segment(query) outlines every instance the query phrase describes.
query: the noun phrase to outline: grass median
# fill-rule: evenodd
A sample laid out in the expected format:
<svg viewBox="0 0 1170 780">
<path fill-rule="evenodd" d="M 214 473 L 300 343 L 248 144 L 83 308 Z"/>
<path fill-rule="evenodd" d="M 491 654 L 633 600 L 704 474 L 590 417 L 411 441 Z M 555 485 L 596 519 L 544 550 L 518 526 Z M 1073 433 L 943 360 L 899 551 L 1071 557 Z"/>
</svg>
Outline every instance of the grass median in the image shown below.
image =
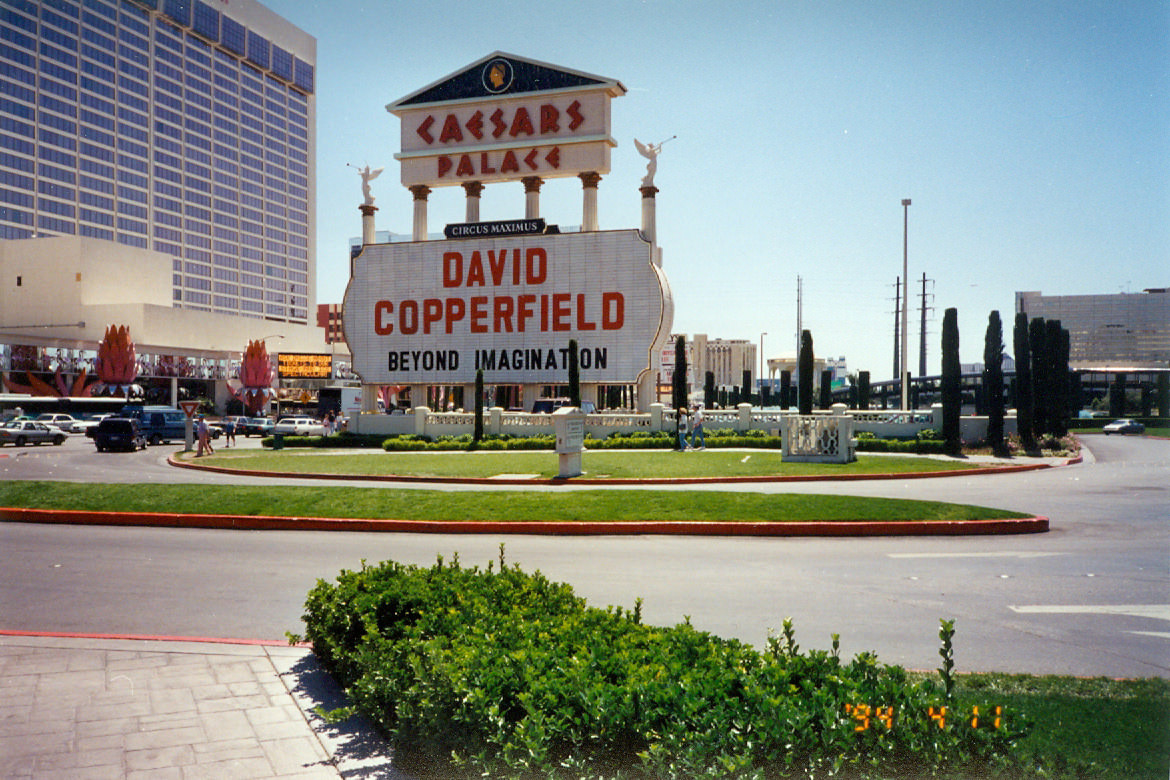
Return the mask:
<svg viewBox="0 0 1170 780">
<path fill-rule="evenodd" d="M 959 458 L 939 458 L 866 455 L 851 463 L 831 464 L 783 462 L 779 451 L 698 451 L 684 453 L 658 450 L 586 451 L 581 459 L 585 478 L 632 479 L 778 477 L 839 477 L 872 474 L 900 474 L 978 469 L 986 464 Z M 558 457 L 551 451 L 521 452 L 397 452 L 337 450 L 293 450 L 269 451 L 220 449 L 213 455 L 197 459 L 199 463 L 223 468 L 284 473 L 316 473 L 363 476 L 391 475 L 416 477 L 487 478 L 513 475 L 546 479 L 558 476 Z M 182 459 L 194 459 L 188 453 Z"/>
<path fill-rule="evenodd" d="M 1000 509 L 940 502 L 831 495 L 765 494 L 746 492 L 645 490 L 515 491 L 454 491 L 375 489 L 323 486 L 242 486 L 151 484 L 103 484 L 39 481 L 10 481 L 0 483 L 0 506 L 63 510 L 221 514 L 230 515 L 383 519 L 459 522 L 464 521 L 515 522 L 829 522 L 852 521 L 887 522 L 923 522 L 1023 518 L 1030 515 Z"/>
</svg>

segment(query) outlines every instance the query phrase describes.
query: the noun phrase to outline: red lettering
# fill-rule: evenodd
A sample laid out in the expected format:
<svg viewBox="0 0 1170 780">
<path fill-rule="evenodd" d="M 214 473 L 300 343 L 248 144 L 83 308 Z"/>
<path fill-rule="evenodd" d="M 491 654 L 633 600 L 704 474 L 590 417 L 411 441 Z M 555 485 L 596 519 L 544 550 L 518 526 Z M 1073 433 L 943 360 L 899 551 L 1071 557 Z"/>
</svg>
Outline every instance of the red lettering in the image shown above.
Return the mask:
<svg viewBox="0 0 1170 780">
<path fill-rule="evenodd" d="M 547 253 L 545 249 L 537 247 L 532 247 L 527 250 L 525 259 L 526 271 L 526 280 L 527 284 L 534 285 L 543 283 L 547 277 Z"/>
<path fill-rule="evenodd" d="M 518 308 L 518 314 L 517 318 L 518 332 L 525 332 L 526 320 L 532 318 L 534 311 L 532 305 L 536 300 L 536 295 L 530 294 L 522 294 L 517 296 Z"/>
<path fill-rule="evenodd" d="M 541 332 L 547 332 L 549 328 L 549 295 L 540 295 L 541 305 Z"/>
<path fill-rule="evenodd" d="M 488 262 L 493 285 L 498 286 L 502 283 L 503 275 L 506 264 L 507 250 L 488 250 Z"/>
<path fill-rule="evenodd" d="M 478 140 L 483 138 L 483 115 L 482 111 L 476 111 L 463 126 Z"/>
<path fill-rule="evenodd" d="M 577 330 L 582 331 L 596 330 L 596 323 L 587 321 L 585 314 L 585 294 L 578 293 L 577 296 Z"/>
<path fill-rule="evenodd" d="M 427 298 L 423 300 L 423 330 L 424 334 L 430 334 L 432 325 L 440 321 L 443 313 L 443 303 L 440 299 L 434 298 Z"/>
<path fill-rule="evenodd" d="M 507 129 L 507 123 L 503 119 L 504 113 L 502 109 L 497 109 L 489 118 L 493 125 L 492 136 L 495 138 L 499 138 Z"/>
<path fill-rule="evenodd" d="M 467 281 L 467 286 L 485 286 L 485 278 L 481 252 L 477 250 L 473 252 L 468 264 Z"/>
<path fill-rule="evenodd" d="M 554 332 L 559 331 L 567 331 L 571 329 L 571 317 L 572 313 L 569 304 L 572 295 L 568 293 L 555 293 L 551 296 L 553 307 L 553 316 L 552 329 Z"/>
<path fill-rule="evenodd" d="M 624 324 L 624 297 L 622 293 L 616 292 L 602 293 L 602 330 L 620 330 Z"/>
<path fill-rule="evenodd" d="M 446 156 L 440 156 L 437 160 L 437 174 L 438 178 L 444 177 L 450 170 L 452 166 L 452 163 L 450 158 Z"/>
<path fill-rule="evenodd" d="M 464 318 L 466 311 L 466 305 L 463 299 L 451 297 L 445 300 L 446 307 L 445 314 L 445 331 L 448 335 L 452 333 L 453 323 L 460 321 Z"/>
<path fill-rule="evenodd" d="M 550 104 L 545 104 L 540 107 L 540 134 L 553 133 L 559 131 L 559 112 L 557 108 Z"/>
<path fill-rule="evenodd" d="M 447 143 L 453 141 L 459 142 L 463 140 L 462 132 L 455 115 L 449 114 L 446 118 L 439 139 L 440 143 Z"/>
<path fill-rule="evenodd" d="M 488 154 L 487 152 L 481 152 L 481 174 L 487 174 L 494 173 L 497 171 L 489 165 Z"/>
<path fill-rule="evenodd" d="M 524 161 L 532 170 L 536 170 L 540 166 L 536 160 L 539 150 L 533 149 L 524 157 Z"/>
<path fill-rule="evenodd" d="M 557 169 L 559 168 L 560 160 L 560 151 L 559 147 L 553 147 L 545 158 L 552 168 Z"/>
<path fill-rule="evenodd" d="M 487 325 L 484 321 L 488 318 L 488 313 L 485 307 L 488 300 L 486 296 L 475 296 L 470 298 L 471 312 L 471 318 L 470 331 L 473 333 L 487 333 L 488 329 Z"/>
<path fill-rule="evenodd" d="M 469 155 L 463 154 L 460 158 L 459 164 L 456 171 L 456 176 L 469 176 L 474 175 L 475 171 Z"/>
<path fill-rule="evenodd" d="M 494 319 L 493 332 L 499 333 L 504 332 L 513 333 L 512 320 L 514 299 L 509 296 L 499 296 L 493 298 L 493 309 Z"/>
<path fill-rule="evenodd" d="M 580 112 L 580 102 L 575 100 L 567 107 L 567 112 L 571 119 L 569 126 L 569 130 L 575 130 L 585 121 L 585 117 Z"/>
<path fill-rule="evenodd" d="M 509 132 L 512 137 L 516 137 L 521 134 L 532 136 L 535 131 L 528 110 L 523 107 L 519 107 L 516 112 Z"/>
<path fill-rule="evenodd" d="M 434 116 L 428 115 L 419 126 L 416 132 L 428 145 L 433 143 L 434 139 L 432 135 L 430 134 L 429 129 L 434 123 Z"/>
<path fill-rule="evenodd" d="M 520 285 L 521 272 L 520 249 L 515 247 L 512 254 L 513 256 L 513 278 L 512 283 L 516 286 Z"/>
<path fill-rule="evenodd" d="M 402 334 L 407 335 L 412 335 L 418 331 L 418 311 L 417 302 L 412 300 L 406 300 L 401 303 L 399 311 L 399 329 Z"/>
<path fill-rule="evenodd" d="M 510 150 L 505 152 L 500 168 L 500 173 L 519 172 L 519 163 L 514 152 Z"/>
<path fill-rule="evenodd" d="M 462 281 L 462 256 L 459 252 L 451 251 L 443 253 L 443 287 L 457 287 L 461 285 Z"/>
<path fill-rule="evenodd" d="M 393 305 L 390 301 L 381 300 L 376 302 L 374 310 L 375 321 L 374 330 L 377 335 L 390 335 L 393 331 L 393 327 L 390 321 L 393 314 Z"/>
</svg>

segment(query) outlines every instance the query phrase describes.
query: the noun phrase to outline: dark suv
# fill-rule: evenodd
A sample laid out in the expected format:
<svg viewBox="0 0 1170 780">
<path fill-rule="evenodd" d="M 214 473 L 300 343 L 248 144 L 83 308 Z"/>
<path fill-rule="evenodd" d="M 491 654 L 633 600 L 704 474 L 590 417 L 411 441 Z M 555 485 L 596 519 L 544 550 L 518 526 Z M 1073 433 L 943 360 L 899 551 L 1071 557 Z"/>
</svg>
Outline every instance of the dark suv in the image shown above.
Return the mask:
<svg viewBox="0 0 1170 780">
<path fill-rule="evenodd" d="M 135 451 L 146 448 L 147 442 L 137 419 L 116 417 L 111 417 L 102 420 L 93 432 L 93 437 L 97 451 L 122 450 Z"/>
</svg>

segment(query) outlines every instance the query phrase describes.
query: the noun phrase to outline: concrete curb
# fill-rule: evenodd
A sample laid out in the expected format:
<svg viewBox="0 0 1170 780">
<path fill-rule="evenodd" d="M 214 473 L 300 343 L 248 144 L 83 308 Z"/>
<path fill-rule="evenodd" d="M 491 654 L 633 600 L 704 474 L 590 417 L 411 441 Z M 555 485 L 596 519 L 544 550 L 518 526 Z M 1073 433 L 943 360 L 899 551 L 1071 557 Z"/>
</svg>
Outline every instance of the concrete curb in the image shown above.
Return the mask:
<svg viewBox="0 0 1170 780">
<path fill-rule="evenodd" d="M 57 524 L 200 528 L 220 529 L 436 533 L 446 534 L 619 535 L 809 536 L 942 536 L 1040 533 L 1049 531 L 1049 518 L 1040 516 L 1026 518 L 959 521 L 885 522 L 840 521 L 836 522 L 753 523 L 632 522 L 573 522 L 557 523 L 535 522 L 471 522 L 247 516 L 194 514 L 103 512 L 14 508 L 0 508 L 0 521 Z"/>
<path fill-rule="evenodd" d="M 389 475 L 349 475 L 233 469 L 177 459 L 171 454 L 166 461 L 174 467 L 239 476 L 345 481 L 452 484 L 525 486 L 540 485 L 648 485 L 731 484 L 806 482 L 863 481 L 942 478 L 1017 473 L 1052 468 L 1053 464 L 1045 463 L 993 466 L 969 469 L 898 473 L 782 476 L 649 478 L 612 478 L 600 479 L 584 477 L 562 478 L 510 478 Z M 1083 462 L 1080 455 L 1065 461 L 1062 465 L 1074 465 Z"/>
</svg>

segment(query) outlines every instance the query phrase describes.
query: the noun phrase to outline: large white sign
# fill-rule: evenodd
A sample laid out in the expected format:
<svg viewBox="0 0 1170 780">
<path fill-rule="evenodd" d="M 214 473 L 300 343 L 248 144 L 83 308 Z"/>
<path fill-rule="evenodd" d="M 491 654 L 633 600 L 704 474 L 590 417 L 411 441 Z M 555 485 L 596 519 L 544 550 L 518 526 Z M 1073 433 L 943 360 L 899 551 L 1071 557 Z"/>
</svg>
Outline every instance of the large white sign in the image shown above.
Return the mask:
<svg viewBox="0 0 1170 780">
<path fill-rule="evenodd" d="M 370 245 L 358 256 L 344 302 L 344 326 L 355 369 L 365 384 L 471 384 L 480 368 L 487 384 L 568 383 L 569 339 L 577 340 L 581 382 L 632 383 L 650 364 L 651 350 L 666 323 L 666 279 L 651 260 L 651 247 L 637 230 L 624 230 L 489 239 L 455 240 Z"/>
</svg>

